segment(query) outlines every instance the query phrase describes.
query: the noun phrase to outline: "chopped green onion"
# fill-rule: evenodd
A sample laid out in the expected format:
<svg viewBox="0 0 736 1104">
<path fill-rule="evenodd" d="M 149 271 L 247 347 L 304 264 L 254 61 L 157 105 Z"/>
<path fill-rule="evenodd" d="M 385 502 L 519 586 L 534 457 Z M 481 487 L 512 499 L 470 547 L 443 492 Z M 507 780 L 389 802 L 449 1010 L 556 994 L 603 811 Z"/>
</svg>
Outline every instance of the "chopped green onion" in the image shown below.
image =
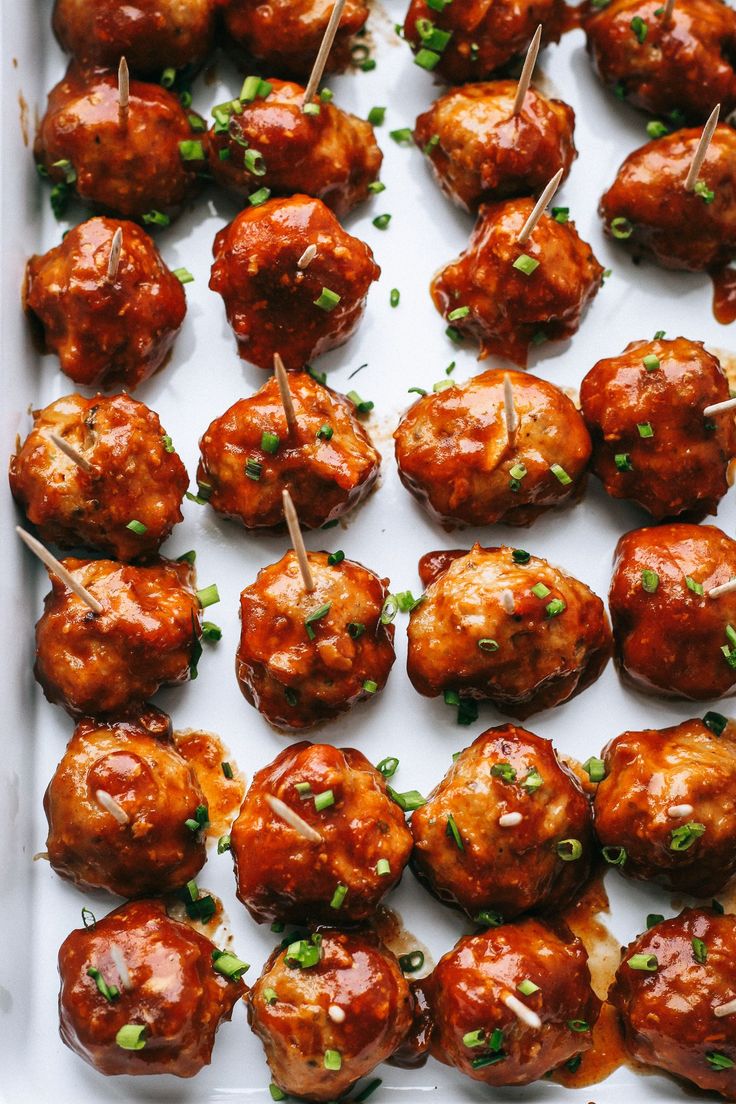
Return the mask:
<svg viewBox="0 0 736 1104">
<path fill-rule="evenodd" d="M 419 66 L 428 71 L 433 71 L 440 60 L 440 54 L 435 51 L 423 47 L 417 53 L 414 59 L 414 63 Z"/>
<path fill-rule="evenodd" d="M 688 589 L 699 596 L 704 596 L 704 590 L 703 585 L 699 583 L 689 576 L 686 576 L 685 579 Z"/>
<path fill-rule="evenodd" d="M 643 953 L 631 955 L 631 957 L 628 961 L 628 966 L 632 969 L 647 972 L 656 972 L 659 964 L 657 956 L 652 953 L 649 954 Z"/>
<path fill-rule="evenodd" d="M 485 927 L 496 927 L 501 926 L 504 922 L 502 915 L 496 911 L 490 910 L 483 910 L 473 917 L 474 922 Z"/>
<path fill-rule="evenodd" d="M 64 173 L 66 184 L 72 184 L 77 180 L 77 175 L 70 161 L 65 159 L 63 159 L 53 163 L 52 167 L 56 168 Z"/>
<path fill-rule="evenodd" d="M 542 599 L 548 596 L 551 592 L 549 588 L 542 582 L 537 582 L 531 589 L 531 593 L 538 598 Z"/>
<path fill-rule="evenodd" d="M 220 601 L 218 589 L 216 584 L 212 584 L 196 592 L 197 598 L 201 607 L 203 609 Z"/>
<path fill-rule="evenodd" d="M 214 642 L 219 641 L 222 637 L 222 629 L 214 623 L 205 620 L 202 625 L 202 638 L 208 642 Z"/>
<path fill-rule="evenodd" d="M 597 783 L 603 780 L 606 776 L 605 764 L 603 760 L 592 755 L 583 765 L 583 769 L 588 775 L 592 783 Z"/>
<path fill-rule="evenodd" d="M 269 1092 L 272 1099 L 277 1102 L 287 1100 L 287 1094 L 283 1092 L 278 1085 L 273 1082 L 269 1084 Z"/>
<path fill-rule="evenodd" d="M 400 762 L 398 758 L 394 757 L 387 757 L 377 764 L 376 769 L 382 774 L 385 779 L 391 778 L 395 774 Z"/>
<path fill-rule="evenodd" d="M 461 851 L 465 851 L 464 843 L 453 815 L 451 813 L 447 818 L 445 834 L 453 840 L 457 848 Z"/>
<path fill-rule="evenodd" d="M 610 865 L 623 867 L 627 859 L 627 853 L 625 848 L 620 846 L 604 846 L 601 851 L 604 860 Z"/>
<path fill-rule="evenodd" d="M 326 87 L 321 90 L 319 94 L 319 98 L 322 103 L 331 103 L 334 97 L 334 93 L 328 88 Z"/>
<path fill-rule="evenodd" d="M 368 679 L 363 682 L 362 689 L 368 693 L 373 694 L 377 692 L 378 688 L 378 684 L 373 680 Z"/>
<path fill-rule="evenodd" d="M 556 852 L 559 858 L 565 862 L 578 860 L 583 855 L 583 848 L 581 842 L 573 838 L 560 840 L 556 846 Z"/>
<path fill-rule="evenodd" d="M 424 145 L 422 149 L 423 154 L 428 155 L 439 145 L 440 139 L 439 134 L 433 134 Z"/>
<path fill-rule="evenodd" d="M 194 277 L 189 270 L 184 267 L 180 267 L 173 270 L 173 274 L 183 285 L 194 281 Z"/>
<path fill-rule="evenodd" d="M 280 440 L 278 435 L 269 431 L 263 431 L 261 439 L 261 449 L 266 452 L 271 454 L 275 454 L 279 448 Z"/>
<path fill-rule="evenodd" d="M 645 369 L 649 372 L 657 370 L 660 365 L 660 359 L 654 354 L 649 354 L 644 357 L 642 362 Z"/>
<path fill-rule="evenodd" d="M 316 635 L 312 625 L 327 616 L 331 608 L 331 601 L 319 607 L 306 616 L 304 623 L 309 640 L 314 640 Z"/>
<path fill-rule="evenodd" d="M 259 177 L 266 174 L 267 168 L 262 155 L 259 151 L 248 148 L 244 154 L 244 168 L 253 175 Z"/>
<path fill-rule="evenodd" d="M 390 138 L 398 144 L 401 145 L 410 145 L 413 140 L 412 130 L 408 127 L 392 130 L 389 133 Z"/>
<path fill-rule="evenodd" d="M 659 330 L 655 332 L 654 336 L 654 340 L 660 340 L 665 337 L 665 335 L 666 331 L 662 330 Z"/>
<path fill-rule="evenodd" d="M 144 535 L 147 531 L 147 526 L 139 521 L 134 519 L 125 525 L 127 529 L 139 535 Z"/>
<path fill-rule="evenodd" d="M 652 139 L 658 139 L 670 133 L 670 128 L 660 120 L 652 120 L 647 123 L 646 129 L 648 136 Z"/>
<path fill-rule="evenodd" d="M 334 431 L 332 427 L 325 423 L 321 426 L 316 435 L 316 439 L 321 439 L 328 441 L 332 439 Z"/>
<path fill-rule="evenodd" d="M 399 305 L 400 297 L 400 293 L 399 289 L 393 288 L 390 292 L 390 305 L 393 309 Z"/>
<path fill-rule="evenodd" d="M 689 822 L 671 831 L 670 836 L 670 850 L 678 852 L 686 851 L 694 844 L 697 839 L 703 835 L 706 829 L 704 824 L 696 822 Z"/>
<path fill-rule="evenodd" d="M 655 571 L 648 569 L 644 569 L 641 573 L 641 583 L 642 587 L 646 593 L 655 594 L 659 585 L 659 576 Z"/>
<path fill-rule="evenodd" d="M 529 794 L 532 794 L 542 787 L 544 780 L 542 776 L 536 768 L 532 767 L 521 783 L 522 788 Z"/>
<path fill-rule="evenodd" d="M 539 261 L 531 257 L 527 254 L 521 254 L 513 263 L 512 267 L 528 276 L 532 274 L 539 266 Z"/>
<path fill-rule="evenodd" d="M 57 220 L 62 218 L 68 206 L 69 194 L 69 187 L 64 183 L 56 182 L 51 189 L 49 197 L 51 207 L 55 217 Z M 145 214 L 142 221 L 146 221 Z"/>
<path fill-rule="evenodd" d="M 205 154 L 202 141 L 190 139 L 179 142 L 179 149 L 181 157 L 185 161 L 201 161 L 205 160 Z"/>
<path fill-rule="evenodd" d="M 386 230 L 391 220 L 391 214 L 382 214 L 375 217 L 372 221 L 373 226 L 381 230 Z"/>
<path fill-rule="evenodd" d="M 734 1060 L 718 1052 L 711 1052 L 706 1055 L 706 1059 L 713 1069 L 719 1071 L 730 1069 L 734 1067 Z"/>
<path fill-rule="evenodd" d="M 341 296 L 327 288 L 323 287 L 318 298 L 313 301 L 314 305 L 328 313 L 332 311 L 340 302 Z"/>
<path fill-rule="evenodd" d="M 189 550 L 191 551 L 186 552 L 178 557 L 176 562 L 184 563 L 185 562 L 191 565 L 194 565 L 196 558 L 196 552 L 193 550 Z"/>
<path fill-rule="evenodd" d="M 89 930 L 93 929 L 96 925 L 96 919 L 91 910 L 86 907 L 82 907 L 81 914 L 84 927 Z"/>
<path fill-rule="evenodd" d="M 562 485 L 567 485 L 571 483 L 572 479 L 564 469 L 558 463 L 554 463 L 550 466 L 550 470 Z"/>
<path fill-rule="evenodd" d="M 569 207 L 551 207 L 551 214 L 554 220 L 561 224 L 567 223 L 569 220 Z"/>
<path fill-rule="evenodd" d="M 240 980 L 244 973 L 250 968 L 248 964 L 230 952 L 215 949 L 212 953 L 213 966 L 216 972 L 229 979 L 235 981 Z"/>
<path fill-rule="evenodd" d="M 155 210 L 153 210 L 141 216 L 144 224 L 165 227 L 169 226 L 171 221 L 169 216 Z"/>
<path fill-rule="evenodd" d="M 350 622 L 347 626 L 348 633 L 352 639 L 357 640 L 365 633 L 366 629 L 365 625 L 362 623 L 354 622 Z"/>
<path fill-rule="evenodd" d="M 648 914 L 646 920 L 646 926 L 648 930 L 660 923 L 664 922 L 664 916 L 661 914 Z"/>
<path fill-rule="evenodd" d="M 318 964 L 321 958 L 321 938 L 320 934 L 313 934 L 310 939 L 302 939 L 289 944 L 285 951 L 284 960 L 288 967 L 306 969 Z"/>
<path fill-rule="evenodd" d="M 261 205 L 268 200 L 270 194 L 270 189 L 263 187 L 262 188 L 251 194 L 248 197 L 249 204 L 254 207 Z"/>
<path fill-rule="evenodd" d="M 708 711 L 703 718 L 703 723 L 717 736 L 721 736 L 728 723 L 728 719 L 724 716 L 714 711 Z"/>
<path fill-rule="evenodd" d="M 404 592 L 398 592 L 395 597 L 398 603 L 398 607 L 401 612 L 410 613 L 424 601 L 425 595 L 423 594 L 415 599 L 411 591 Z"/>
<path fill-rule="evenodd" d="M 567 1026 L 575 1032 L 580 1033 L 588 1032 L 591 1030 L 590 1025 L 587 1021 L 580 1019 L 576 1019 L 567 1021 Z"/>
<path fill-rule="evenodd" d="M 319 115 L 321 110 L 320 105 L 316 103 L 306 103 L 302 108 L 302 112 L 307 115 L 314 116 Z"/>
<path fill-rule="evenodd" d="M 500 646 L 497 641 L 490 638 L 481 638 L 477 644 L 478 648 L 483 652 L 492 653 L 498 650 Z"/>
<path fill-rule="evenodd" d="M 506 1059 L 506 1055 L 502 1053 L 498 1053 L 496 1054 L 490 1054 L 481 1056 L 472 1060 L 470 1065 L 475 1069 L 482 1068 L 496 1064 Z"/>
<path fill-rule="evenodd" d="M 126 1024 L 119 1029 L 115 1037 L 115 1042 L 121 1049 L 135 1051 L 143 1049 L 146 1044 L 146 1029 L 145 1025 Z"/>
<path fill-rule="evenodd" d="M 331 1049 L 329 1049 L 324 1052 L 323 1064 L 325 1069 L 333 1071 L 340 1071 L 342 1064 L 342 1057 L 339 1051 Z"/>
<path fill-rule="evenodd" d="M 374 181 L 368 184 L 368 190 L 374 194 L 378 194 L 386 189 L 386 185 L 380 181 Z"/>
<path fill-rule="evenodd" d="M 341 550 L 337 550 L 336 552 L 328 554 L 327 559 L 327 564 L 330 566 L 334 566 L 340 564 L 345 558 L 345 553 Z"/>
<path fill-rule="evenodd" d="M 189 818 L 184 821 L 184 825 L 192 832 L 198 832 L 205 829 L 209 825 L 208 810 L 207 805 L 198 805 L 192 818 Z"/>
<path fill-rule="evenodd" d="M 262 79 L 258 76 L 251 75 L 246 77 L 244 81 L 238 98 L 241 103 L 251 102 L 257 98 L 266 98 L 272 90 L 271 83 Z"/>
<path fill-rule="evenodd" d="M 109 986 L 99 970 L 93 967 L 89 967 L 85 973 L 94 980 L 97 988 L 101 995 L 110 1003 L 111 1003 L 120 996 L 120 991 L 116 985 Z"/>
<path fill-rule="evenodd" d="M 211 497 L 213 489 L 211 484 L 198 481 L 198 492 L 196 495 L 188 491 L 186 493 L 186 498 L 201 505 L 205 504 Z"/>
<path fill-rule="evenodd" d="M 252 456 L 246 462 L 244 470 L 246 477 L 254 481 L 259 481 L 262 474 L 262 463 Z"/>
<path fill-rule="evenodd" d="M 385 119 L 386 107 L 379 106 L 375 106 L 370 109 L 366 120 L 373 126 L 378 126 L 382 125 Z"/>
<path fill-rule="evenodd" d="M 336 803 L 332 789 L 329 789 L 314 796 L 314 800 L 315 810 L 318 812 L 323 811 L 327 808 L 332 806 Z"/>
<path fill-rule="evenodd" d="M 388 594 L 383 605 L 380 617 L 380 622 L 385 625 L 394 622 L 398 609 L 398 600 L 394 594 Z"/>
<path fill-rule="evenodd" d="M 654 431 L 649 421 L 644 423 L 638 423 L 637 426 L 639 436 L 644 439 L 651 438 L 654 436 Z"/>
<path fill-rule="evenodd" d="M 392 787 L 387 786 L 387 792 L 391 799 L 405 812 L 409 812 L 419 808 L 426 804 L 426 801 L 418 791 L 414 790 L 403 792 L 403 793 L 395 791 Z"/>
<path fill-rule="evenodd" d="M 445 333 L 448 338 L 456 344 L 460 344 L 464 338 L 462 334 L 454 325 L 450 325 L 445 328 Z"/>
<path fill-rule="evenodd" d="M 264 987 L 262 993 L 265 1003 L 269 1005 L 273 1005 L 277 1000 L 277 994 L 275 990 L 271 987 Z"/>
<path fill-rule="evenodd" d="M 464 1034 L 462 1039 L 463 1045 L 469 1048 L 484 1046 L 487 1038 L 486 1033 L 483 1029 L 477 1029 Z"/>
<path fill-rule="evenodd" d="M 378 876 L 385 876 L 390 875 L 391 871 L 389 859 L 382 858 L 377 863 L 375 867 L 375 871 Z"/>
<path fill-rule="evenodd" d="M 221 763 L 221 769 L 224 777 L 229 780 L 233 779 L 234 775 L 232 768 L 229 762 L 226 761 Z"/>
<path fill-rule="evenodd" d="M 648 28 L 647 23 L 639 16 L 634 16 L 631 21 L 630 24 L 631 29 L 639 44 L 643 44 L 647 36 Z"/>
<path fill-rule="evenodd" d="M 552 618 L 561 614 L 566 609 L 566 605 L 564 601 L 560 599 L 554 599 L 546 605 L 546 615 L 548 618 Z"/>
<path fill-rule="evenodd" d="M 613 219 L 609 225 L 610 230 L 614 238 L 621 240 L 625 240 L 631 237 L 634 230 L 634 225 L 626 218 L 622 217 L 618 217 Z"/>
<path fill-rule="evenodd" d="M 348 887 L 342 883 L 338 883 L 330 902 L 330 906 L 332 909 L 339 910 L 343 903 L 348 892 Z"/>
<path fill-rule="evenodd" d="M 694 936 L 691 941 L 695 961 L 700 964 L 706 964 L 708 953 L 708 948 L 704 941 Z"/>
<path fill-rule="evenodd" d="M 169 89 L 174 85 L 176 78 L 176 69 L 173 67 L 167 67 L 162 72 L 159 83 L 165 88 Z"/>
<path fill-rule="evenodd" d="M 346 396 L 355 406 L 358 413 L 361 414 L 369 413 L 373 409 L 375 404 L 369 400 L 363 400 L 356 391 L 349 391 Z"/>
<path fill-rule="evenodd" d="M 696 182 L 693 190 L 696 195 L 700 196 L 707 205 L 710 205 L 715 200 L 715 192 L 708 187 L 704 181 L 698 180 Z"/>
<path fill-rule="evenodd" d="M 217 853 L 222 854 L 231 850 L 231 839 L 230 834 L 225 834 L 219 838 L 217 844 Z"/>
<path fill-rule="evenodd" d="M 633 466 L 630 455 L 629 453 L 618 453 L 614 455 L 614 462 L 618 472 L 633 471 Z"/>
<path fill-rule="evenodd" d="M 528 563 L 531 557 L 531 554 L 525 550 L 521 549 L 512 549 L 512 560 L 518 564 L 524 564 Z"/>
<path fill-rule="evenodd" d="M 525 996 L 529 996 L 540 990 L 540 987 L 527 978 L 522 980 L 517 986 L 517 990 Z"/>
<path fill-rule="evenodd" d="M 162 438 L 162 442 L 164 449 L 164 451 L 171 454 L 175 452 L 175 450 L 171 436 L 165 434 Z"/>
<path fill-rule="evenodd" d="M 448 321 L 454 322 L 468 316 L 470 312 L 470 308 L 467 306 L 461 306 L 452 310 L 447 316 Z"/>
<path fill-rule="evenodd" d="M 516 769 L 509 763 L 504 761 L 502 762 L 494 763 L 491 768 L 491 776 L 500 778 L 506 783 L 515 782 L 517 775 Z"/>
<path fill-rule="evenodd" d="M 403 973 L 411 973 L 416 972 L 422 968 L 426 959 L 422 951 L 416 950 L 411 952 L 398 957 L 398 962 Z"/>
</svg>

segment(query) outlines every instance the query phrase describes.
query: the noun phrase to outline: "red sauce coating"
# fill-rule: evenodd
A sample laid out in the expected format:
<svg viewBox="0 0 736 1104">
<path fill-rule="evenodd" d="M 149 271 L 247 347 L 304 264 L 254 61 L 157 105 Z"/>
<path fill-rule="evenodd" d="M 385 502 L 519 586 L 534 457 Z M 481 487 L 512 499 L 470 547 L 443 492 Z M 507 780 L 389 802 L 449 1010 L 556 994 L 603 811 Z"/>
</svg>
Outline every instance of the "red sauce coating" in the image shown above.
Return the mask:
<svg viewBox="0 0 736 1104">
<path fill-rule="evenodd" d="M 736 270 L 730 267 L 727 267 L 711 271 L 711 276 L 713 283 L 713 311 L 715 319 L 721 324 L 726 325 L 736 321 Z"/>
<path fill-rule="evenodd" d="M 242 803 L 246 782 L 230 752 L 216 734 L 188 729 L 174 732 L 173 737 L 177 752 L 190 766 L 202 790 L 208 810 L 209 822 L 206 835 L 217 837 L 227 832 Z M 224 764 L 229 765 L 232 777 L 227 776 L 223 769 Z"/>
</svg>

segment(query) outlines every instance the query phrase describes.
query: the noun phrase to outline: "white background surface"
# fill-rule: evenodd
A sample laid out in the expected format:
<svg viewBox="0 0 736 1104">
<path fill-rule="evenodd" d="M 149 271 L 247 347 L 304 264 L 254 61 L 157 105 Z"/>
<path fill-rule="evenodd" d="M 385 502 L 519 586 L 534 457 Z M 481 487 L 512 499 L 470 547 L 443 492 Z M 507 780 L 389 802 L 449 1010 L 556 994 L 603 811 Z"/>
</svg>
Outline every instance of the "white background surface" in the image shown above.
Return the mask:
<svg viewBox="0 0 736 1104">
<path fill-rule="evenodd" d="M 473 352 L 452 347 L 427 292 L 433 271 L 464 248 L 473 220 L 451 207 L 434 186 L 418 150 L 395 146 L 387 132 L 411 124 L 435 94 L 432 76 L 412 64 L 409 50 L 392 32 L 393 21 L 403 19 L 403 2 L 370 17 L 378 62 L 376 71 L 329 78 L 338 104 L 365 117 L 372 105 L 387 105 L 386 123 L 376 134 L 385 154 L 383 178 L 388 188 L 347 218 L 347 228 L 370 243 L 384 274 L 371 291 L 366 318 L 355 340 L 315 362 L 340 391 L 354 388 L 377 405 L 368 425 L 385 460 L 381 487 L 346 525 L 306 537 L 309 548 L 340 549 L 390 578 L 394 590 L 419 589 L 415 563 L 432 548 L 510 541 L 565 567 L 605 597 L 616 537 L 645 520 L 635 508 L 605 498 L 593 480 L 580 507 L 540 519 L 529 532 L 496 527 L 477 533 L 447 534 L 427 518 L 397 480 L 390 437 L 414 385 L 430 389 L 454 358 L 458 381 L 478 371 Z M 241 1006 L 217 1037 L 213 1065 L 188 1083 L 172 1078 L 102 1078 L 61 1044 L 57 1031 L 56 951 L 87 905 L 102 915 L 113 899 L 83 895 L 30 858 L 46 844 L 41 797 L 73 727 L 65 712 L 46 703 L 32 676 L 33 626 L 48 586 L 44 574 L 11 534 L 16 515 L 8 491 L 0 495 L 2 513 L 4 641 L 0 781 L 0 816 L 6 828 L 0 854 L 0 1096 L 9 1104 L 90 1104 L 94 1101 L 180 1101 L 201 1104 L 268 1100 L 268 1070 Z M 530 367 L 558 384 L 577 386 L 594 361 L 660 329 L 728 348 L 731 332 L 713 321 L 708 278 L 634 267 L 625 254 L 605 242 L 595 212 L 599 197 L 626 153 L 646 140 L 645 120 L 600 89 L 590 70 L 579 30 L 541 53 L 540 71 L 576 110 L 579 158 L 559 195 L 601 262 L 614 270 L 573 340 L 533 352 Z M 19 290 L 27 254 L 56 244 L 67 224 L 56 224 L 21 134 L 19 96 L 29 104 L 30 125 L 65 63 L 49 31 L 51 0 L 3 0 L 2 49 L 4 123 L 2 265 L 2 456 L 30 427 L 28 405 L 41 406 L 73 389 L 53 358 L 36 356 L 20 309 Z M 135 393 L 158 412 L 194 480 L 199 436 L 214 417 L 262 383 L 263 373 L 239 361 L 219 297 L 207 289 L 213 236 L 238 208 L 214 188 L 157 240 L 170 267 L 188 266 L 197 282 L 187 285 L 188 316 L 168 367 Z M 253 536 L 207 509 L 185 501 L 185 519 L 163 550 L 173 556 L 196 547 L 200 587 L 216 581 L 222 601 L 207 614 L 224 628 L 221 644 L 205 649 L 196 683 L 158 695 L 155 702 L 172 713 L 175 725 L 218 732 L 249 777 L 286 745 L 242 698 L 233 676 L 240 590 L 287 548 L 284 537 Z M 385 693 L 344 720 L 322 729 L 316 738 L 359 748 L 375 762 L 392 753 L 401 758 L 396 788 L 428 791 L 449 767 L 451 754 L 502 717 L 487 705 L 472 728 L 457 728 L 453 710 L 417 695 L 405 675 L 405 616 L 397 618 L 397 661 Z M 543 1082 L 522 1090 L 492 1091 L 432 1061 L 420 1072 L 378 1069 L 385 1082 L 373 1100 L 390 1101 L 570 1100 L 611 1102 L 626 1094 L 632 1102 L 685 1099 L 684 1090 L 664 1077 L 639 1078 L 624 1068 L 603 1084 L 574 1092 Z M 529 727 L 583 760 L 624 729 L 672 724 L 707 709 L 643 698 L 622 688 L 611 665 L 601 679 L 572 703 L 530 719 Z M 463 932 L 463 921 L 418 888 L 409 872 L 389 902 L 438 959 Z M 235 934 L 235 947 L 257 973 L 274 943 L 272 933 L 255 925 L 235 898 L 230 857 L 213 855 L 197 881 L 222 896 Z M 611 928 L 623 942 L 642 929 L 647 911 L 674 912 L 667 895 L 610 875 Z M 202 112 L 239 90 L 241 76 L 218 57 L 216 84 L 195 83 L 194 107 Z M 733 491 L 719 513 L 719 524 L 732 536 L 735 529 Z M 370 219 L 385 211 L 394 215 L 388 231 L 375 230 Z M 400 307 L 389 309 L 389 290 L 401 291 Z M 349 384 L 347 375 L 366 361 L 369 365 Z M 72 224 L 87 215 L 79 208 L 69 211 Z"/>
</svg>

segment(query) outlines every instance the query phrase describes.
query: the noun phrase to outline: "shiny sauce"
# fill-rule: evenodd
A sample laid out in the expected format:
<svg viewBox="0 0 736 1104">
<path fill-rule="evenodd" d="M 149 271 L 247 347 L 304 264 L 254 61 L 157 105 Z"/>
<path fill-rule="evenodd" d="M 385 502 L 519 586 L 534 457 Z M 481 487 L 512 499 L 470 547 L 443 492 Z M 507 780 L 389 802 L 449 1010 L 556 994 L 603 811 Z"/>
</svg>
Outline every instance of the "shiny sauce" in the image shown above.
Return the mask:
<svg viewBox="0 0 736 1104">
<path fill-rule="evenodd" d="M 710 273 L 713 285 L 713 313 L 716 320 L 720 323 L 725 325 L 736 321 L 736 268 L 728 266 Z"/>
<path fill-rule="evenodd" d="M 227 749 L 215 734 L 195 730 L 183 730 L 174 733 L 174 740 L 178 751 L 189 764 L 196 775 L 207 802 L 210 822 L 208 835 L 217 837 L 228 831 L 239 811 L 244 796 L 246 781 Z M 223 773 L 223 763 L 229 763 L 233 776 L 231 780 Z"/>
</svg>

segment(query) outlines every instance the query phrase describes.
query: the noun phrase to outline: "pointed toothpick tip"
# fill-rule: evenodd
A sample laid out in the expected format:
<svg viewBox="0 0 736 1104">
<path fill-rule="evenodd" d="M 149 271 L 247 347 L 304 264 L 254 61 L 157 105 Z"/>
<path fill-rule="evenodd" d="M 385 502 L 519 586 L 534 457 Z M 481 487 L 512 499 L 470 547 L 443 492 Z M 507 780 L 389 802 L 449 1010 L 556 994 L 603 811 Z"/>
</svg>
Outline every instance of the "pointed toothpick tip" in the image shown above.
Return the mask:
<svg viewBox="0 0 736 1104">
<path fill-rule="evenodd" d="M 518 418 L 515 409 L 513 387 L 509 375 L 505 373 L 503 385 L 504 413 L 509 440 L 512 439 L 518 425 Z"/>
<path fill-rule="evenodd" d="M 540 48 L 542 31 L 542 23 L 537 28 L 529 46 L 517 87 L 512 113 L 516 115 L 520 113 L 527 93 L 530 86 L 532 76 Z"/>
<path fill-rule="evenodd" d="M 50 433 L 49 437 L 53 444 L 79 467 L 85 472 L 90 473 L 94 471 L 93 467 L 86 458 L 64 439 L 55 433 Z"/>
<path fill-rule="evenodd" d="M 289 491 L 285 488 L 282 492 L 282 498 L 285 518 L 295 554 L 297 559 L 304 586 L 306 592 L 310 593 L 315 590 L 315 585 L 308 559 L 307 553 L 300 527 L 298 517 Z"/>
<path fill-rule="evenodd" d="M 288 381 L 288 376 L 282 359 L 279 353 L 274 353 L 274 372 L 279 389 L 282 404 L 286 418 L 289 433 L 291 436 L 295 435 L 298 429 L 298 423 L 291 393 Z"/>
<path fill-rule="evenodd" d="M 118 71 L 118 94 L 119 116 L 121 122 L 126 118 L 129 104 L 129 69 L 125 56 L 121 56 Z"/>
<path fill-rule="evenodd" d="M 551 179 L 543 191 L 523 227 L 517 239 L 518 244 L 522 245 L 526 243 L 543 214 L 545 209 L 553 197 L 561 182 L 564 171 L 561 167 Z"/>
<path fill-rule="evenodd" d="M 107 275 L 108 281 L 112 282 L 116 279 L 121 255 L 123 239 L 123 234 L 122 227 L 118 227 L 113 235 L 108 262 Z"/>
<path fill-rule="evenodd" d="M 54 574 L 98 616 L 103 612 L 103 607 L 86 588 L 79 583 L 63 564 L 50 553 L 43 544 L 18 525 L 15 529 L 18 536 L 46 567 Z"/>
<path fill-rule="evenodd" d="M 334 5 L 313 67 L 308 81 L 302 101 L 302 107 L 312 102 L 323 74 L 338 28 L 346 0 L 336 0 Z"/>
<path fill-rule="evenodd" d="M 720 102 L 713 110 L 706 123 L 695 151 L 684 185 L 686 191 L 693 191 L 698 181 L 700 172 L 711 141 L 719 120 L 720 110 Z"/>
</svg>

